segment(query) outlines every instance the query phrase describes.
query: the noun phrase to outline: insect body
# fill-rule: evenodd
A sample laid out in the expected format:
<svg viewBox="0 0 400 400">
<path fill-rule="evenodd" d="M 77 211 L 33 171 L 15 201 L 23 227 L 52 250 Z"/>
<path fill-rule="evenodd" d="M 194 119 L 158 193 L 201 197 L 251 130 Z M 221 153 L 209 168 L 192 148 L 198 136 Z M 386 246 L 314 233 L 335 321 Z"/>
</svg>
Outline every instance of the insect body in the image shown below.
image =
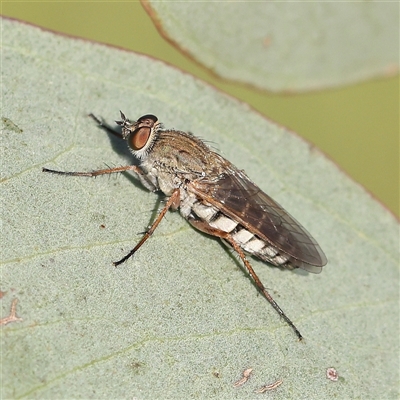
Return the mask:
<svg viewBox="0 0 400 400">
<path fill-rule="evenodd" d="M 247 259 L 245 252 L 277 266 L 292 269 L 299 267 L 317 274 L 328 261 L 317 243 L 305 229 L 278 204 L 267 195 L 240 170 L 227 160 L 212 150 L 200 139 L 190 134 L 181 131 L 164 129 L 162 125 L 154 115 L 146 115 L 133 122 L 129 121 L 121 111 L 122 121 L 116 121 L 122 128 L 122 135 L 103 125 L 106 130 L 126 140 L 131 151 L 140 162 L 139 166 L 133 165 L 89 172 L 62 172 L 43 168 L 43 171 L 66 175 L 90 177 L 126 171 L 133 171 L 145 187 L 153 191 L 162 191 L 169 199 L 152 225 L 132 251 L 113 265 L 119 265 L 132 256 L 151 235 L 169 209 L 179 210 L 181 214 L 192 226 L 205 233 L 218 237 L 231 246 L 238 254 L 261 292 L 275 309 L 294 330 L 300 340 L 302 335 L 266 290 Z M 91 116 L 101 124 L 92 114 Z"/>
</svg>

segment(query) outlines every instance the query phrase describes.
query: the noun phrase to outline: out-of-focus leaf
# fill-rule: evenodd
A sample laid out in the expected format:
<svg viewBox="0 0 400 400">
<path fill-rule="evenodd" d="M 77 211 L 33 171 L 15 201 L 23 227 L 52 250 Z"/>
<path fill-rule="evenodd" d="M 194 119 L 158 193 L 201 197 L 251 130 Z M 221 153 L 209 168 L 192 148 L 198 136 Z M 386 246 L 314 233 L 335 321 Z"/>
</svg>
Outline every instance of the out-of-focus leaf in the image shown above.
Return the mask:
<svg viewBox="0 0 400 400">
<path fill-rule="evenodd" d="M 186 54 L 222 78 L 249 84 L 262 90 L 279 91 L 306 91 L 358 82 L 369 78 L 397 74 L 399 61 L 399 4 L 395 2 L 235 2 L 228 1 L 210 2 L 166 2 L 142 0 L 143 5 L 164 37 Z"/>
<path fill-rule="evenodd" d="M 280 378 L 284 383 L 276 390 L 275 398 L 398 398 L 398 225 L 396 220 L 319 152 L 282 127 L 269 122 L 243 105 L 197 80 L 148 57 L 56 35 L 15 21 L 2 20 L 2 186 L 1 275 L 2 317 L 8 315 L 13 298 L 18 299 L 17 314 L 24 321 L 7 324 L 1 330 L 2 372 L 1 398 L 225 398 L 259 398 L 254 389 Z M 246 172 L 311 231 L 330 259 L 320 275 L 283 271 L 252 259 L 256 272 L 306 338 L 302 344 L 257 291 L 236 260 L 219 242 L 195 231 L 176 213 L 169 213 L 155 233 L 133 258 L 116 269 L 110 264 L 133 248 L 154 212 L 158 196 L 141 188 L 131 176 L 88 178 L 56 176 L 40 172 L 43 167 L 65 170 L 89 170 L 133 162 L 124 145 L 109 137 L 86 116 L 91 111 L 109 121 L 119 118 L 120 109 L 133 119 L 152 112 L 169 127 L 192 131 L 220 148 L 223 154 Z M 241 388 L 232 387 L 245 368 L 254 368 L 251 379 Z M 335 367 L 340 375 L 337 383 L 326 379 L 326 368 Z"/>
</svg>

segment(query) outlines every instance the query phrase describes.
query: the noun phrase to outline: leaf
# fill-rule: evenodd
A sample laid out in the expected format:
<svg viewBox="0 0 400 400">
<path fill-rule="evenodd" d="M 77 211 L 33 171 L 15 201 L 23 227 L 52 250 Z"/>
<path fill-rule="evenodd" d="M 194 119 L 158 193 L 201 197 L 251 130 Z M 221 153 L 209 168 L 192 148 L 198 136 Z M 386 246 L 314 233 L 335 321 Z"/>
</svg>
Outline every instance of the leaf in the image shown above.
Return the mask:
<svg viewBox="0 0 400 400">
<path fill-rule="evenodd" d="M 161 34 L 177 48 L 209 70 L 224 79 L 245 83 L 262 90 L 294 92 L 312 90 L 358 82 L 375 77 L 398 74 L 399 57 L 398 40 L 399 14 L 397 3 L 367 2 L 195 2 L 166 2 L 142 0 L 143 5 Z"/>
<path fill-rule="evenodd" d="M 14 21 L 2 19 L 3 166 L 2 171 L 2 316 L 8 316 L 13 299 L 17 298 L 16 317 L 24 319 L 2 326 L 2 398 L 237 398 L 256 397 L 254 390 L 279 379 L 284 382 L 276 390 L 276 398 L 398 398 L 398 223 L 384 208 L 344 175 L 315 148 L 236 101 L 197 80 L 158 61 L 118 49 L 60 36 Z M 90 111 L 110 122 L 119 117 L 119 108 L 133 119 L 147 113 L 154 113 L 169 127 L 192 131 L 215 146 L 306 226 L 327 254 L 329 263 L 319 275 L 279 270 L 256 260 L 251 261 L 264 284 L 307 339 L 301 343 L 255 288 L 237 260 L 219 242 L 195 231 L 176 213 L 169 213 L 151 238 L 132 259 L 115 269 L 111 263 L 127 253 L 136 243 L 159 205 L 158 196 L 143 189 L 130 175 L 93 179 L 42 174 L 42 167 L 64 170 L 89 170 L 134 162 L 123 144 L 107 136 L 86 116 Z M 254 370 L 248 382 L 240 388 L 232 387 L 247 367 Z M 337 383 L 326 379 L 326 369 L 333 366 L 340 374 Z"/>
</svg>

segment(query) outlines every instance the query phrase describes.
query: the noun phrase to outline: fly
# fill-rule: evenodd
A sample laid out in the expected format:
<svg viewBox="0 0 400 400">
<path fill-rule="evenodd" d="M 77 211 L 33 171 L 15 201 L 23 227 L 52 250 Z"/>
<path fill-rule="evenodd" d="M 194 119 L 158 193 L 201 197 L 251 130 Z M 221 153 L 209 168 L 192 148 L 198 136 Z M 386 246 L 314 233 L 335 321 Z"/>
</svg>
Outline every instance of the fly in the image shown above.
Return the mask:
<svg viewBox="0 0 400 400">
<path fill-rule="evenodd" d="M 327 258 L 314 238 L 292 217 L 277 203 L 259 188 L 246 174 L 220 155 L 213 151 L 200 139 L 189 133 L 164 128 L 155 115 L 146 115 L 131 123 L 121 111 L 121 121 L 116 121 L 122 128 L 122 134 L 101 123 L 94 115 L 90 115 L 102 128 L 126 141 L 133 154 L 141 164 L 124 166 L 87 172 L 64 172 L 43 168 L 43 171 L 62 175 L 91 177 L 127 171 L 133 172 L 144 186 L 151 191 L 160 191 L 166 195 L 168 199 L 160 213 L 135 247 L 121 259 L 113 263 L 116 266 L 128 260 L 145 242 L 153 233 L 169 209 L 176 210 L 196 229 L 221 239 L 235 250 L 244 264 L 259 290 L 278 313 L 295 332 L 298 338 L 302 339 L 300 332 L 267 291 L 246 257 L 246 253 L 276 266 L 290 269 L 301 268 L 317 274 L 327 262 Z"/>
</svg>

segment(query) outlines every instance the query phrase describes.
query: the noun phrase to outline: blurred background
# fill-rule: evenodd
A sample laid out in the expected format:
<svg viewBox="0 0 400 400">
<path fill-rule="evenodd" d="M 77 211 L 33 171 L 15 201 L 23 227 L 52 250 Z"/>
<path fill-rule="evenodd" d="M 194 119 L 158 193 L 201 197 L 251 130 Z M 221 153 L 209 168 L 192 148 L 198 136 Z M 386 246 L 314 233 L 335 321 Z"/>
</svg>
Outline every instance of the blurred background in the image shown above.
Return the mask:
<svg viewBox="0 0 400 400">
<path fill-rule="evenodd" d="M 142 53 L 167 62 L 209 83 L 223 91 L 249 104 L 269 119 L 287 127 L 318 147 L 345 172 L 369 191 L 395 215 L 400 216 L 399 201 L 399 175 L 400 171 L 399 158 L 399 76 L 378 79 L 359 84 L 316 92 L 297 94 L 276 94 L 257 91 L 238 84 L 224 82 L 184 56 L 159 34 L 152 21 L 139 2 L 1 2 L 1 14 L 37 25 L 54 31 L 116 46 Z"/>
</svg>

